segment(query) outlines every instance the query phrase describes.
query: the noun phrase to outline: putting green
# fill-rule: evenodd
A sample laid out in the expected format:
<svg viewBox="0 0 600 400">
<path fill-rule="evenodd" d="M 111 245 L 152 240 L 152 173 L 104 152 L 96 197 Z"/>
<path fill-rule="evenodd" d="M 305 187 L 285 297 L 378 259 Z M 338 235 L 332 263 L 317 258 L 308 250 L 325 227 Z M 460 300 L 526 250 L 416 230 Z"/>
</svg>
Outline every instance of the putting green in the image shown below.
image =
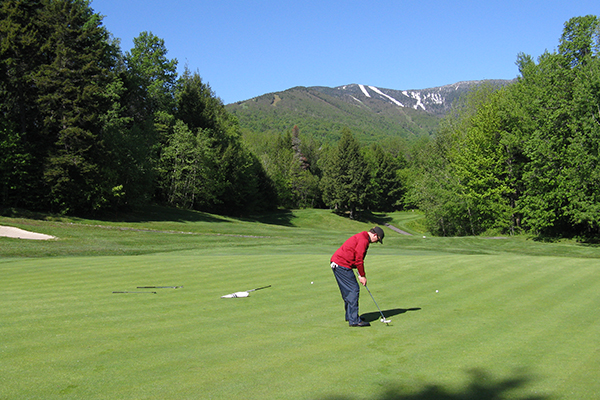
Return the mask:
<svg viewBox="0 0 600 400">
<path fill-rule="evenodd" d="M 378 312 L 366 290 L 361 293 L 360 311 L 373 322 L 370 328 L 349 328 L 343 320 L 343 304 L 327 261 L 343 233 L 314 246 L 288 244 L 284 245 L 247 244 L 210 249 L 198 235 L 196 250 L 125 256 L 13 258 L 0 263 L 0 275 L 3 279 L 0 333 L 0 399 L 363 399 L 580 399 L 596 397 L 599 392 L 600 350 L 597 340 L 600 330 L 600 277 L 597 259 L 505 253 L 449 252 L 443 238 L 423 249 L 409 246 L 415 239 L 390 236 L 385 245 L 371 248 L 366 262 L 369 287 L 382 310 L 392 321 L 389 327 L 377 321 Z M 238 299 L 220 299 L 222 295 L 267 285 L 273 286 Z M 184 286 L 179 289 L 136 289 L 145 286 Z M 112 291 L 158 291 L 153 293 L 116 294 Z"/>
</svg>

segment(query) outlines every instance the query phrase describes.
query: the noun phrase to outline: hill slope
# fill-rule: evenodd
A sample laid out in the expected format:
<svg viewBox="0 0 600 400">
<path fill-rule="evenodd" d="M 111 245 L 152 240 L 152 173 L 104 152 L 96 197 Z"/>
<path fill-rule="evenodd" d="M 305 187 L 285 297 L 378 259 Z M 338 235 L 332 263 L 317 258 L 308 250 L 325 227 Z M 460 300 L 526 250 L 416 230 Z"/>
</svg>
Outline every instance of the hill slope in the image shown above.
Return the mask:
<svg viewBox="0 0 600 400">
<path fill-rule="evenodd" d="M 433 134 L 437 128 L 441 119 L 450 109 L 454 101 L 475 87 L 485 82 L 497 85 L 505 85 L 511 82 L 503 80 L 462 82 L 435 88 L 416 90 L 393 90 L 358 84 L 351 84 L 333 88 L 316 86 L 312 87 L 296 87 L 280 92 L 270 93 L 251 99 L 227 105 L 227 110 L 238 118 L 242 130 L 256 133 L 273 132 L 285 132 L 297 124 L 302 133 L 329 141 L 336 140 L 342 128 L 347 127 L 363 142 L 377 141 L 383 137 L 392 136 L 410 138 Z"/>
</svg>

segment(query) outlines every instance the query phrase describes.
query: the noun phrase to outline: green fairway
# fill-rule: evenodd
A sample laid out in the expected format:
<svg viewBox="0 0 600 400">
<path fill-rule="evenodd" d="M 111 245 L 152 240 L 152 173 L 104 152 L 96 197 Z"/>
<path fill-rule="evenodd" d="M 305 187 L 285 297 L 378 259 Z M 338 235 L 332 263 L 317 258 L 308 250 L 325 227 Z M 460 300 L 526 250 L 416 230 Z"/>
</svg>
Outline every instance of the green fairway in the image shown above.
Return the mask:
<svg viewBox="0 0 600 400">
<path fill-rule="evenodd" d="M 344 321 L 343 303 L 328 263 L 329 257 L 348 236 L 373 225 L 347 220 L 320 209 L 288 212 L 242 220 L 187 212 L 154 212 L 111 222 L 87 220 L 0 218 L 0 223 L 57 236 L 58 240 L 34 241 L 0 238 L 0 299 L 0 399 L 310 399 L 339 400 L 592 399 L 600 395 L 600 344 L 600 249 L 571 242 L 541 243 L 519 238 L 430 238 L 427 233 L 415 231 L 415 213 L 397 213 L 386 217 L 389 222 L 415 235 L 405 236 L 386 228 L 385 245 L 372 244 L 365 264 L 370 288 L 383 313 L 393 321 L 387 326 L 378 321 L 379 313 L 367 291 L 361 290 L 360 311 L 373 325 L 368 328 L 349 328 Z M 245 298 L 221 299 L 224 294 L 272 285 Z M 184 286 L 177 289 L 138 289 L 137 286 Z"/>
</svg>

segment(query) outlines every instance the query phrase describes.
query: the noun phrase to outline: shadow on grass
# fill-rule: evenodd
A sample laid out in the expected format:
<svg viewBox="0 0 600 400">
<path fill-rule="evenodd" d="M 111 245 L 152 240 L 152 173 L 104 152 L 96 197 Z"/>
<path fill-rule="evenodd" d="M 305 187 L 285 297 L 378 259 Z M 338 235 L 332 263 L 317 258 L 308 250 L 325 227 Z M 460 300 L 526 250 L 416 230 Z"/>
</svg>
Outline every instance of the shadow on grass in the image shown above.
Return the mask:
<svg viewBox="0 0 600 400">
<path fill-rule="evenodd" d="M 26 210 L 17 208 L 2 208 L 0 211 L 0 216 L 4 217 L 13 218 L 19 218 L 44 221 L 43 220 L 47 219 L 47 214 L 39 212 L 31 211 Z"/>
<path fill-rule="evenodd" d="M 71 220 L 78 220 L 92 218 L 102 221 L 119 222 L 161 222 L 165 221 L 172 222 L 230 222 L 229 220 L 220 216 L 199 211 L 190 210 L 154 205 L 149 205 L 125 212 L 115 212 L 117 213 L 106 212 L 99 215 L 87 216 L 67 216 Z M 15 208 L 7 208 L 5 209 L 0 209 L 0 216 L 15 218 L 23 218 L 37 220 L 50 220 L 63 218 L 63 215 L 31 211 Z"/>
<path fill-rule="evenodd" d="M 410 311 L 418 311 L 422 308 L 411 308 L 407 309 L 399 308 L 394 309 L 382 310 L 382 312 L 386 318 L 389 318 L 396 315 L 403 314 Z M 360 316 L 364 321 L 371 322 L 378 320 L 381 315 L 378 310 L 377 312 L 365 313 Z"/>
<path fill-rule="evenodd" d="M 281 210 L 273 212 L 267 213 L 260 215 L 253 215 L 246 218 L 239 218 L 242 220 L 259 222 L 264 224 L 284 226 L 289 227 L 293 226 L 292 221 L 295 217 L 296 218 L 291 210 Z"/>
<path fill-rule="evenodd" d="M 289 210 L 282 210 L 263 214 L 244 217 L 224 216 L 222 217 L 216 214 L 211 214 L 199 211 L 181 209 L 159 206 L 147 206 L 143 208 L 127 214 L 123 214 L 116 217 L 117 221 L 130 222 L 154 222 L 158 221 L 183 222 L 231 222 L 232 220 L 254 222 L 259 222 L 265 224 L 288 226 L 293 226 L 292 221 L 294 217 L 293 213 Z M 115 217 L 110 218 L 115 219 Z"/>
<path fill-rule="evenodd" d="M 385 213 L 376 213 L 366 210 L 357 212 L 354 218 L 357 221 L 367 223 L 371 223 L 377 225 L 384 225 L 391 222 L 392 218 L 387 216 Z"/>
<path fill-rule="evenodd" d="M 383 392 L 372 397 L 373 400 L 492 400 L 510 398 L 516 400 L 552 400 L 548 395 L 532 394 L 515 395 L 514 390 L 523 390 L 533 380 L 527 373 L 516 373 L 514 376 L 502 379 L 496 379 L 482 369 L 474 369 L 469 372 L 470 378 L 468 383 L 463 389 L 457 390 L 448 389 L 438 384 L 428 384 L 417 390 L 404 388 L 396 384 L 390 384 L 388 388 Z M 355 400 L 355 397 L 347 396 L 328 396 L 320 400 Z"/>
<path fill-rule="evenodd" d="M 197 211 L 152 205 L 142 207 L 131 212 L 114 215 L 107 214 L 103 219 L 110 220 L 117 222 L 162 222 L 166 221 L 171 222 L 230 222 L 226 218 L 222 218 L 216 215 Z"/>
</svg>

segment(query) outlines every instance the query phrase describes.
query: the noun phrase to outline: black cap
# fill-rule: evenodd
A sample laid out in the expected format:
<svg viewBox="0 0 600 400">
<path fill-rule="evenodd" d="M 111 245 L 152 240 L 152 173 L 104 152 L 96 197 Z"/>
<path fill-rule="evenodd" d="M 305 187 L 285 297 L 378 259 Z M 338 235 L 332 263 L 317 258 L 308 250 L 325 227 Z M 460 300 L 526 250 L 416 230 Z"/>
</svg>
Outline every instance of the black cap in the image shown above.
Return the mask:
<svg viewBox="0 0 600 400">
<path fill-rule="evenodd" d="M 373 228 L 372 227 L 371 232 L 377 234 L 378 238 L 378 242 L 382 244 L 384 242 L 382 241 L 385 235 L 383 229 L 377 226 Z"/>
</svg>

